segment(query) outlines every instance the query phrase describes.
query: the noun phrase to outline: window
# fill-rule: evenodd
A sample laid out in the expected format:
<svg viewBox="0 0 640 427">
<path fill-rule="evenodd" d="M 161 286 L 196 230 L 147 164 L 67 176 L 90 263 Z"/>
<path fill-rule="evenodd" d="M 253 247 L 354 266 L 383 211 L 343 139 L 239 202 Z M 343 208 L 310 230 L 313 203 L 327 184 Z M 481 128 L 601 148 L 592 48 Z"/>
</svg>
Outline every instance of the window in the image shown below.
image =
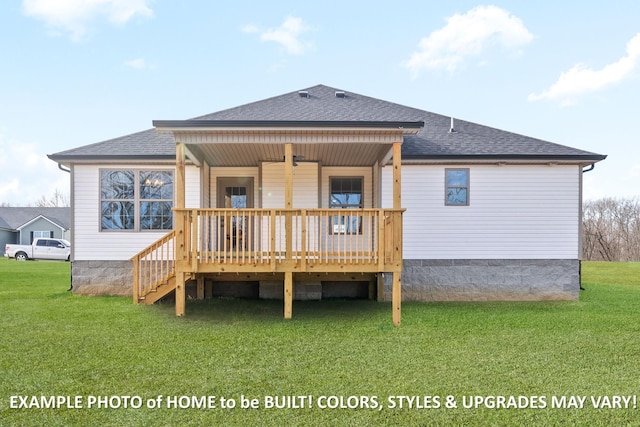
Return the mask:
<svg viewBox="0 0 640 427">
<path fill-rule="evenodd" d="M 101 230 L 170 230 L 173 226 L 173 172 L 145 170 L 141 171 L 127 170 L 101 170 L 101 194 L 100 198 L 101 218 Z"/>
<path fill-rule="evenodd" d="M 30 236 L 30 240 L 32 244 L 34 240 L 38 238 L 53 238 L 54 236 L 54 232 L 52 231 L 32 231 Z"/>
<path fill-rule="evenodd" d="M 469 169 L 445 169 L 445 205 L 450 206 L 469 206 Z"/>
<path fill-rule="evenodd" d="M 363 206 L 363 178 L 359 177 L 332 178 L 330 180 L 330 196 L 329 207 L 333 209 L 361 209 Z M 332 219 L 332 234 L 357 234 L 361 233 L 362 217 L 354 215 L 335 215 Z"/>
<path fill-rule="evenodd" d="M 134 171 L 101 171 L 101 230 L 133 230 L 135 226 L 135 215 L 134 211 L 135 203 L 135 175 Z"/>
<path fill-rule="evenodd" d="M 173 198 L 173 173 L 168 171 L 140 171 L 140 198 L 139 205 L 140 229 L 145 230 L 169 230 L 173 228 L 172 218 Z"/>
</svg>

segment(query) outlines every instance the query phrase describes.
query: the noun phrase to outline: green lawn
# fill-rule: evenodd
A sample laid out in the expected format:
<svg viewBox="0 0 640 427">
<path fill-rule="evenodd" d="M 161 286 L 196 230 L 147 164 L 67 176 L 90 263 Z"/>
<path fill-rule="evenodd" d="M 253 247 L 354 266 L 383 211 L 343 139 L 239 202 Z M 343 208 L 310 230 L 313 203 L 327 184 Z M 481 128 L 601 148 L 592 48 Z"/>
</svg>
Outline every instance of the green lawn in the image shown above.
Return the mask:
<svg viewBox="0 0 640 427">
<path fill-rule="evenodd" d="M 598 426 L 639 425 L 638 401 L 630 401 L 631 408 L 594 409 L 591 397 L 640 395 L 640 264 L 610 263 L 584 263 L 582 291 L 580 301 L 508 303 L 403 303 L 402 327 L 391 327 L 391 304 L 366 301 L 293 302 L 293 320 L 283 320 L 281 302 L 228 300 L 188 301 L 186 318 L 175 318 L 173 305 L 135 306 L 129 298 L 75 296 L 66 290 L 69 286 L 69 264 L 60 262 L 22 262 L 0 259 L 0 426 L 111 425 L 270 425 L 274 426 L 385 425 L 583 425 Z M 11 396 L 47 398 L 51 396 L 79 396 L 83 408 L 73 408 L 74 400 L 58 409 L 18 408 L 20 400 Z M 274 409 L 264 407 L 268 396 L 305 396 L 305 408 Z M 564 396 L 585 396 L 584 408 L 552 408 L 552 399 Z M 521 404 L 546 408 L 491 408 L 495 396 L 519 398 Z M 401 401 L 393 396 L 419 396 L 420 408 L 391 408 Z M 377 408 L 319 408 L 320 403 L 339 404 L 342 397 L 345 405 L 368 404 Z M 167 400 L 177 396 L 189 396 L 176 402 L 192 402 L 190 409 L 167 408 Z M 115 408 L 86 407 L 92 398 L 106 397 Z M 125 399 L 117 396 L 139 396 L 142 408 L 124 408 Z M 215 396 L 216 409 L 197 408 L 206 396 Z M 260 409 L 241 408 L 242 397 L 257 400 Z M 489 403 L 473 408 L 463 407 L 474 395 Z M 440 408 L 426 408 L 425 396 L 435 396 Z M 221 408 L 222 399 L 235 399 L 236 408 Z M 458 408 L 446 408 L 446 396 L 453 396 Z M 161 397 L 160 408 L 152 407 Z"/>
</svg>

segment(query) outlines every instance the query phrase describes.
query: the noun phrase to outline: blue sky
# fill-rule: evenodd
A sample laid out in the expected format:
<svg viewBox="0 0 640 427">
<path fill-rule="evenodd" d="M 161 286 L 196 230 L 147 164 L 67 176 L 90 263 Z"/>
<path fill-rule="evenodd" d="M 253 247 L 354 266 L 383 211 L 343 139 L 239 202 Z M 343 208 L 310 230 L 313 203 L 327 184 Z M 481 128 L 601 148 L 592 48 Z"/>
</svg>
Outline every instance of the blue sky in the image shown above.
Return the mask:
<svg viewBox="0 0 640 427">
<path fill-rule="evenodd" d="M 640 151 L 637 130 L 640 92 L 640 1 L 479 2 L 469 1 L 284 1 L 264 2 L 239 0 L 234 2 L 147 0 L 13 0 L 0 4 L 0 190 L 0 204 L 29 205 L 57 190 L 69 194 L 68 177 L 45 155 L 150 128 L 153 119 L 185 119 L 319 84 L 326 85 L 607 155 L 608 159 L 584 176 L 584 198 L 640 196 Z"/>
</svg>

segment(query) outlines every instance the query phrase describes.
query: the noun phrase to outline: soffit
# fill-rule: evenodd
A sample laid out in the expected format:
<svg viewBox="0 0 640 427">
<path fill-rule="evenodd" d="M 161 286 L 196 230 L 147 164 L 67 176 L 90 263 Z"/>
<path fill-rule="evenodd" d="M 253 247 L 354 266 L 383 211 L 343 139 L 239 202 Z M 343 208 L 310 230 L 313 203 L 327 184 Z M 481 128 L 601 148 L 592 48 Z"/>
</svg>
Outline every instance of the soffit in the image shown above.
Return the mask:
<svg viewBox="0 0 640 427">
<path fill-rule="evenodd" d="M 395 142 L 402 142 L 405 133 L 417 131 L 412 129 L 317 129 L 308 128 L 304 129 L 265 129 L 257 130 L 237 129 L 203 130 L 199 131 L 189 130 L 172 130 L 176 142 L 185 143 L 189 151 L 197 158 L 191 160 L 205 161 L 212 166 L 254 166 L 262 162 L 279 162 L 284 160 L 284 145 L 290 142 L 293 146 L 293 155 L 308 161 L 316 161 L 328 166 L 370 166 L 385 159 Z"/>
<path fill-rule="evenodd" d="M 297 157 L 303 157 L 303 161 L 316 161 L 328 166 L 371 166 L 377 161 L 381 161 L 389 151 L 391 147 L 385 144 L 327 144 L 317 143 L 315 144 L 293 144 L 293 155 Z M 249 144 L 203 144 L 197 146 L 199 153 L 210 166 L 254 166 L 262 162 L 280 162 L 284 160 L 284 144 L 263 144 L 251 143 Z"/>
</svg>

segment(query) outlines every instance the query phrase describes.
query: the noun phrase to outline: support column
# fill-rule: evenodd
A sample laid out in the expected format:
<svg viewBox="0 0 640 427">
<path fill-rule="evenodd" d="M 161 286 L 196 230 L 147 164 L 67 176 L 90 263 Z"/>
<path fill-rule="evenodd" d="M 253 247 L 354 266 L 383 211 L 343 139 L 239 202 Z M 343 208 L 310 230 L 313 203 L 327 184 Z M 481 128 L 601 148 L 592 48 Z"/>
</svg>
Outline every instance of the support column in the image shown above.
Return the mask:
<svg viewBox="0 0 640 427">
<path fill-rule="evenodd" d="M 293 288 L 293 272 L 285 272 L 284 275 L 284 319 L 291 319 L 292 315 Z"/>
<path fill-rule="evenodd" d="M 185 186 L 186 152 L 186 148 L 184 143 L 176 143 L 176 175 L 175 186 L 176 208 L 182 209 L 185 208 Z"/>
<path fill-rule="evenodd" d="M 384 301 L 384 278 L 383 273 L 378 273 L 376 278 L 377 294 L 376 292 L 377 301 Z"/>
<path fill-rule="evenodd" d="M 181 317 L 185 316 L 186 296 L 186 286 L 185 273 L 181 271 L 177 271 L 176 274 L 175 304 L 176 316 Z"/>
<path fill-rule="evenodd" d="M 401 292 L 402 256 L 402 230 L 401 226 L 402 216 L 394 214 L 394 231 L 393 235 L 395 239 L 400 239 L 400 242 L 393 242 L 394 248 L 400 248 L 395 250 L 394 258 L 399 256 L 399 259 L 394 259 L 394 263 L 398 265 L 393 273 L 392 298 L 392 316 L 394 326 L 399 326 L 401 322 L 401 303 L 402 297 Z M 401 196 L 401 142 L 395 142 L 393 145 L 393 209 L 402 209 Z M 401 224 L 395 224 L 398 220 Z M 400 234 L 396 232 L 399 228 Z"/>
<path fill-rule="evenodd" d="M 392 298 L 392 317 L 394 326 L 400 326 L 401 320 L 401 272 L 393 272 Z"/>
<path fill-rule="evenodd" d="M 175 301 L 176 316 L 184 316 L 186 304 L 185 273 L 184 269 L 186 264 L 185 227 L 184 211 L 174 211 L 174 225 L 176 233 L 176 246 L 174 255 L 176 260 L 176 278 Z M 185 209 L 185 168 L 186 162 L 185 147 L 184 143 L 176 143 L 176 174 L 175 185 L 176 209 Z"/>
<path fill-rule="evenodd" d="M 291 143 L 286 143 L 285 146 L 285 209 L 292 209 L 293 205 L 293 148 Z"/>
<path fill-rule="evenodd" d="M 293 149 L 291 143 L 285 143 L 285 209 L 293 209 Z M 284 273 L 284 318 L 289 320 L 292 316 L 293 288 L 293 274 L 290 270 Z M 292 215 L 288 211 L 285 216 L 286 251 L 286 257 L 289 261 L 292 256 L 292 244 L 293 238 Z"/>
<path fill-rule="evenodd" d="M 197 299 L 200 300 L 204 300 L 205 298 L 205 281 L 204 277 L 201 276 L 197 278 Z"/>
<path fill-rule="evenodd" d="M 293 209 L 293 164 L 292 143 L 285 143 L 285 209 Z M 293 238 L 292 234 L 293 230 L 292 223 L 292 217 L 290 212 L 285 213 L 285 237 L 286 235 L 285 244 L 285 255 L 287 260 L 290 260 L 292 256 L 292 244 Z"/>
<path fill-rule="evenodd" d="M 401 196 L 401 142 L 395 142 L 393 145 L 393 209 L 402 209 Z"/>
</svg>

